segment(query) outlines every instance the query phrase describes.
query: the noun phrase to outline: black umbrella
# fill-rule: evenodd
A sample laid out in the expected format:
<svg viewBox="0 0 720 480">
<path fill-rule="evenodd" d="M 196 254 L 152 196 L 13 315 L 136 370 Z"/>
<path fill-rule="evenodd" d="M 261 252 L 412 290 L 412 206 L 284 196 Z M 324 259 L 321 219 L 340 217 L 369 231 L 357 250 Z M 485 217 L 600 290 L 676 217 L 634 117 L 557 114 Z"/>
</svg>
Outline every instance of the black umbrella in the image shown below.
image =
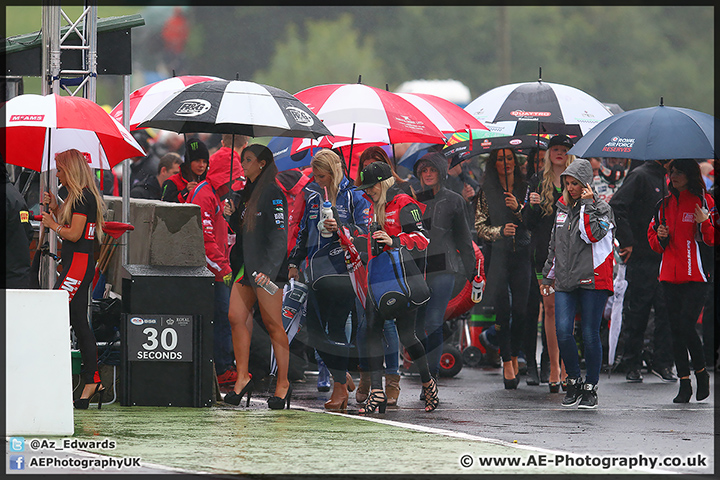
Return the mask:
<svg viewBox="0 0 720 480">
<path fill-rule="evenodd" d="M 459 142 L 444 148 L 441 152 L 447 159 L 451 159 L 450 168 L 452 168 L 465 160 L 481 154 L 488 153 L 493 150 L 503 148 L 521 149 L 528 148 L 542 148 L 547 149 L 548 140 L 544 138 L 531 135 L 515 135 L 511 136 L 500 136 L 477 139 Z"/>
</svg>

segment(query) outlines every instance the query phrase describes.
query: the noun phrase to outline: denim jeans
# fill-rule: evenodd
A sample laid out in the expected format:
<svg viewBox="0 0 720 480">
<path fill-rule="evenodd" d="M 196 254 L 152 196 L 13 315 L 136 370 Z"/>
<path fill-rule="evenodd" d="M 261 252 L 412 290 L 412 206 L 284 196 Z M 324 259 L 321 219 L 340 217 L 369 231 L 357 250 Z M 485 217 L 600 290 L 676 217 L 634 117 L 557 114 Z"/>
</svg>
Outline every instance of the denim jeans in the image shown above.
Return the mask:
<svg viewBox="0 0 720 480">
<path fill-rule="evenodd" d="M 416 335 L 424 345 L 431 376 L 438 377 L 443 346 L 443 332 L 444 314 L 452 295 L 455 278 L 455 273 L 440 273 L 428 274 L 426 279 L 431 295 L 430 300 L 419 308 L 416 324 Z"/>
<path fill-rule="evenodd" d="M 383 344 L 385 360 L 385 374 L 399 374 L 399 337 L 394 319 L 385 320 L 383 328 L 384 334 Z M 356 297 L 356 306 L 358 317 L 357 334 L 356 339 L 359 358 L 359 367 L 365 372 L 369 372 L 369 365 L 367 351 L 367 326 L 364 308 Z"/>
<path fill-rule="evenodd" d="M 580 307 L 581 315 L 581 324 L 586 366 L 586 382 L 597 386 L 602 362 L 602 346 L 600 336 L 600 328 L 604 307 L 609 297 L 607 290 L 594 290 L 577 288 L 568 292 L 557 291 L 555 295 L 555 315 L 557 338 L 561 356 L 564 363 L 568 378 L 581 378 L 578 349 L 573 333 L 577 308 Z"/>
<path fill-rule="evenodd" d="M 230 292 L 230 287 L 226 286 L 222 281 L 216 281 L 214 292 L 214 311 L 213 334 L 213 355 L 217 374 L 220 375 L 233 365 L 234 355 L 231 332 L 228 315 Z"/>
</svg>

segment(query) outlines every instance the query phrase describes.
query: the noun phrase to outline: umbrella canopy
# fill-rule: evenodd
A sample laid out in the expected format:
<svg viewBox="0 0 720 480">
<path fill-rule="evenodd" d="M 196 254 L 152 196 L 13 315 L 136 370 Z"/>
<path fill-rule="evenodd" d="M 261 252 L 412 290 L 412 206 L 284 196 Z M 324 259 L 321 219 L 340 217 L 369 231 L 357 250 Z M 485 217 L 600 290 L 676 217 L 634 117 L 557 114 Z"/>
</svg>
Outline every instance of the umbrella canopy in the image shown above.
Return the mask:
<svg viewBox="0 0 720 480">
<path fill-rule="evenodd" d="M 505 85 L 492 89 L 471 102 L 464 108 L 483 123 L 491 130 L 510 135 L 521 133 L 537 132 L 539 128 L 538 122 L 546 123 L 548 128 L 551 124 L 578 125 L 583 135 L 593 127 L 612 114 L 601 102 L 583 91 L 566 85 L 538 81 L 536 82 L 518 83 Z M 547 129 L 547 131 L 539 133 L 566 133 Z"/>
<path fill-rule="evenodd" d="M 526 135 L 504 136 L 490 136 L 486 138 L 476 139 L 472 141 L 461 141 L 445 148 L 441 151 L 446 158 L 451 159 L 450 168 L 451 168 L 468 159 L 475 156 L 490 152 L 493 150 L 503 148 L 522 149 L 537 148 L 538 144 L 542 148 L 547 149 L 549 141 L 541 137 Z"/>
<path fill-rule="evenodd" d="M 168 98 L 189 85 L 202 82 L 222 79 L 211 76 L 196 76 L 190 75 L 183 76 L 173 77 L 146 85 L 132 92 L 129 96 L 129 109 L 130 119 L 129 126 L 130 130 L 137 130 L 139 122 L 155 109 L 160 104 Z M 123 123 L 123 102 L 121 101 L 114 107 L 110 113 L 118 122 Z"/>
<path fill-rule="evenodd" d="M 658 160 L 684 158 L 714 158 L 714 117 L 708 114 L 685 108 L 664 106 L 661 101 L 661 106 L 632 110 L 617 114 L 603 121 L 584 136 L 570 149 L 570 153 L 582 158 L 599 157 L 618 157 L 639 160 Z"/>
<path fill-rule="evenodd" d="M 343 152 L 346 162 L 350 154 L 350 139 L 343 139 L 343 137 L 324 136 L 316 140 L 303 138 L 275 137 L 268 142 L 267 146 L 272 151 L 275 163 L 279 171 L 295 168 L 301 168 L 309 166 L 312 159 L 313 155 L 323 148 L 338 149 Z M 357 158 L 364 149 L 372 145 L 384 145 L 381 143 L 366 142 L 357 138 L 353 154 L 353 158 Z"/>
<path fill-rule="evenodd" d="M 416 107 L 431 120 L 440 131 L 446 134 L 450 134 L 462 130 L 472 129 L 485 130 L 489 130 L 480 121 L 457 105 L 436 95 L 417 93 L 398 93 L 398 95 L 408 101 Z"/>
<path fill-rule="evenodd" d="M 333 135 L 351 138 L 355 144 L 360 138 L 365 142 L 373 142 L 391 144 L 408 142 L 435 143 L 444 143 L 445 137 L 429 118 L 411 103 L 395 93 L 362 84 L 332 84 L 311 87 L 294 95 L 311 109 L 331 131 Z"/>
<path fill-rule="evenodd" d="M 142 148 L 126 129 L 97 104 L 85 98 L 71 96 L 26 94 L 12 98 L 1 107 L 5 121 L 0 131 L 0 139 L 5 145 L 5 159 L 7 163 L 24 167 L 41 172 L 55 168 L 55 154 L 73 148 L 83 152 L 92 168 L 101 169 L 109 169 L 126 159 L 146 155 Z"/>
<path fill-rule="evenodd" d="M 304 137 L 317 138 L 331 133 L 314 114 L 300 101 L 288 92 L 271 86 L 245 81 L 216 80 L 191 84 L 170 97 L 159 105 L 139 123 L 138 128 L 153 127 L 183 133 L 197 132 L 218 133 L 232 133 L 254 137 L 273 136 Z"/>
</svg>

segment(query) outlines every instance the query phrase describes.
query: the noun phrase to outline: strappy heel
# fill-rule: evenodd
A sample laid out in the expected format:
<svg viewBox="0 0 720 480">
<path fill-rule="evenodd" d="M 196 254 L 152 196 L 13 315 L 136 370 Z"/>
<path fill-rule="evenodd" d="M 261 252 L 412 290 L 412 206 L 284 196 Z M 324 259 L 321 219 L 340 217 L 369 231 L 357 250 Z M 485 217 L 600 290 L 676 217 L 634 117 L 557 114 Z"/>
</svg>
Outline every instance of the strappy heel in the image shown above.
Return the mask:
<svg viewBox="0 0 720 480">
<path fill-rule="evenodd" d="M 98 394 L 98 409 L 101 409 L 102 405 L 103 395 L 105 388 L 99 388 L 103 386 L 101 383 L 97 383 L 94 391 L 89 397 L 84 399 L 82 398 L 74 401 L 74 409 L 89 409 L 90 400 L 94 395 Z"/>
<path fill-rule="evenodd" d="M 423 391 L 425 395 L 425 411 L 428 412 L 434 411 L 438 407 L 439 403 L 438 390 L 437 384 L 434 378 L 431 378 L 429 386 L 423 386 Z"/>
<path fill-rule="evenodd" d="M 385 392 L 381 390 L 371 390 L 370 394 L 364 406 L 357 412 L 360 414 L 366 414 L 373 413 L 377 410 L 382 414 L 386 413 L 387 402 L 387 398 Z"/>
<path fill-rule="evenodd" d="M 239 405 L 243 397 L 247 394 L 247 400 L 246 407 L 249 407 L 251 396 L 254 389 L 253 379 L 250 379 L 243 388 L 240 393 L 236 393 L 232 390 L 224 396 L 224 402 L 235 406 Z"/>
<path fill-rule="evenodd" d="M 291 383 L 284 398 L 273 396 L 269 397 L 267 401 L 268 407 L 275 410 L 281 410 L 285 408 L 290 409 L 290 402 L 292 391 L 292 385 Z"/>
</svg>

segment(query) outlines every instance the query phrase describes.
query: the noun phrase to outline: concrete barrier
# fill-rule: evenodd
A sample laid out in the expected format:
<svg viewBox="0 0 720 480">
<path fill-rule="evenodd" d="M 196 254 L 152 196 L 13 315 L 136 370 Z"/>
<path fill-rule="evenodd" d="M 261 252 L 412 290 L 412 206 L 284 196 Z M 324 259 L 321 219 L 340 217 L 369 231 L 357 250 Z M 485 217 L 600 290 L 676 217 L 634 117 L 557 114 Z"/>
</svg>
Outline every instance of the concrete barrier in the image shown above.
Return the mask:
<svg viewBox="0 0 720 480">
<path fill-rule="evenodd" d="M 128 235 L 129 251 L 128 258 L 129 264 L 160 266 L 200 267 L 206 265 L 201 219 L 200 207 L 193 204 L 185 204 L 130 198 L 130 223 L 135 227 Z M 122 273 L 122 256 L 118 246 L 109 266 L 109 277 L 107 281 L 113 285 L 112 291 L 121 295 Z M 108 220 L 122 221 L 122 197 L 105 196 L 105 200 L 108 208 Z"/>
<path fill-rule="evenodd" d="M 68 294 L 65 290 L 10 290 L 5 290 L 6 310 L 6 435 L 72 435 L 74 431 L 73 410 L 73 393 L 71 360 Z"/>
</svg>

